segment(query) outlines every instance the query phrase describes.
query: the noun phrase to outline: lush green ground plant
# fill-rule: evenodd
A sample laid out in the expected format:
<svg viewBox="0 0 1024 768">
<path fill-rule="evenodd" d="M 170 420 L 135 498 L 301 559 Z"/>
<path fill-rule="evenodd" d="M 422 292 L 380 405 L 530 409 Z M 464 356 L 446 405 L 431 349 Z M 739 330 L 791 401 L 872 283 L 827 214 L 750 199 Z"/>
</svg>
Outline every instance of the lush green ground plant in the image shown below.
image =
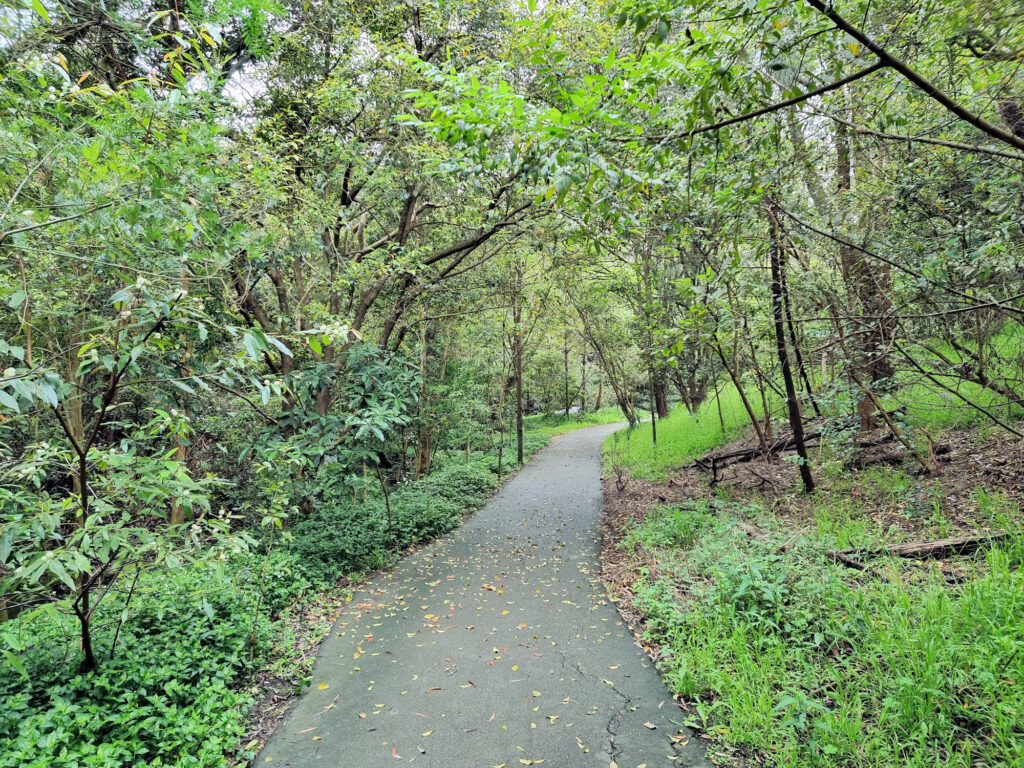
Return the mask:
<svg viewBox="0 0 1024 768">
<path fill-rule="evenodd" d="M 104 658 L 99 670 L 91 674 L 75 673 L 74 628 L 63 615 L 52 611 L 25 614 L 0 626 L 6 646 L 21 647 L 19 663 L 0 666 L 0 764 L 6 768 L 47 766 L 224 765 L 225 756 L 233 753 L 246 727 L 246 713 L 251 697 L 240 684 L 269 651 L 273 631 L 267 611 L 253 612 L 259 596 L 253 577 L 236 559 L 170 572 L 146 571 L 135 585 L 131 622 L 118 621 L 127 597 L 126 589 L 98 610 L 96 644 Z M 292 593 L 303 585 L 299 579 L 287 587 Z"/>
<path fill-rule="evenodd" d="M 657 446 L 652 441 L 650 423 L 643 423 L 630 430 L 623 430 L 608 437 L 604 445 L 606 467 L 610 469 L 612 465 L 628 467 L 632 476 L 652 480 L 663 479 L 669 471 L 725 442 L 740 437 L 751 424 L 736 388 L 731 385 L 722 385 L 718 401 L 713 397 L 704 402 L 696 413 L 691 413 L 681 406 L 677 406 L 668 417 L 657 422 Z M 752 403 L 759 418 L 763 418 L 763 409 L 756 398 Z M 719 404 L 721 408 L 721 420 L 719 420 Z M 769 408 L 773 401 L 769 398 Z"/>
<path fill-rule="evenodd" d="M 1020 513 L 990 499 L 982 506 L 1013 533 L 1011 540 L 971 559 L 951 586 L 940 562 L 875 561 L 877 575 L 862 575 L 826 560 L 827 549 L 884 538 L 884 531 L 853 519 L 840 498 L 821 497 L 815 505 L 815 526 L 794 538 L 792 527 L 757 505 L 743 507 L 719 500 L 656 509 L 627 535 L 625 546 L 644 546 L 658 564 L 658 572 L 647 571 L 636 587 L 637 604 L 646 615 L 648 639 L 663 649 L 662 673 L 689 704 L 689 723 L 737 748 L 755 750 L 786 766 L 959 766 L 1023 764 L 1024 662 L 1024 580 L 1019 569 L 1024 555 Z M 753 539 L 734 524 L 741 518 L 754 519 L 767 535 Z"/>
</svg>

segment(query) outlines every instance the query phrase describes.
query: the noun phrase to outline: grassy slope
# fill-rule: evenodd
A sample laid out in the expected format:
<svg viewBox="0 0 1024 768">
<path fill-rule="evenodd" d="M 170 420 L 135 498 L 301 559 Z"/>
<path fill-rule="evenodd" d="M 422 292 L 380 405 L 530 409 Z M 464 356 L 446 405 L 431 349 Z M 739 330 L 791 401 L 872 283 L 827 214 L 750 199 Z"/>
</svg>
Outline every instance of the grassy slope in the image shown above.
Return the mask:
<svg viewBox="0 0 1024 768">
<path fill-rule="evenodd" d="M 605 461 L 607 466 L 616 465 L 628 467 L 632 476 L 655 480 L 664 479 L 667 472 L 731 440 L 738 438 L 751 426 L 737 390 L 731 384 L 720 389 L 721 421 L 719 417 L 718 402 L 713 398 L 705 402 L 696 414 L 691 414 L 683 407 L 677 406 L 666 419 L 657 421 L 657 447 L 652 443 L 651 425 L 647 423 L 612 434 L 605 442 Z M 764 415 L 758 394 L 749 391 L 748 395 L 759 418 Z M 770 398 L 768 407 L 773 408 L 777 405 Z"/>
<path fill-rule="evenodd" d="M 681 507 L 658 507 L 623 540 L 624 551 L 637 551 L 636 605 L 646 617 L 647 640 L 662 649 L 662 674 L 690 706 L 689 724 L 716 738 L 715 750 L 725 755 L 753 750 L 779 766 L 934 766 L 966 768 L 976 765 L 1024 766 L 1024 578 L 1024 534 L 1021 511 L 1003 502 L 997 492 L 976 491 L 974 502 L 980 524 L 1013 531 L 1013 539 L 988 553 L 954 563 L 877 560 L 874 576 L 835 566 L 823 554 L 829 549 L 885 543 L 901 538 L 860 494 L 869 486 L 874 496 L 907 499 L 906 514 L 928 519 L 927 536 L 947 536 L 946 521 L 931 509 L 924 483 L 897 470 L 878 468 L 853 476 L 837 467 L 822 467 L 829 480 L 813 501 L 811 518 L 793 519 L 757 497 L 738 503 L 720 493 Z M 706 405 L 696 419 L 679 410 L 659 425 L 659 449 L 650 446 L 649 431 L 616 434 L 606 443 L 607 460 L 628 466 L 633 475 L 655 479 L 746 429 L 735 391 L 724 393 L 725 434 L 720 428 L 714 404 Z M 902 391 L 912 421 L 930 429 L 950 424 L 949 414 L 936 411 L 923 391 Z M 734 524 L 741 519 L 754 522 L 765 534 L 754 539 Z M 950 568 L 956 569 L 957 584 L 947 583 Z"/>
<path fill-rule="evenodd" d="M 762 503 L 739 505 L 719 498 L 673 508 L 658 508 L 625 538 L 625 547 L 641 547 L 658 568 L 646 571 L 635 586 L 636 604 L 646 616 L 648 640 L 662 648 L 661 672 L 690 705 L 690 724 L 718 739 L 719 751 L 753 750 L 785 766 L 935 766 L 967 768 L 978 765 L 1024 766 L 1024 618 L 1024 543 L 1018 510 L 1009 514 L 991 495 L 981 507 L 999 526 L 1016 532 L 1010 543 L 956 564 L 959 585 L 946 583 L 951 563 L 877 559 L 871 564 L 876 574 L 863 574 L 831 564 L 823 553 L 849 539 L 885 541 L 888 533 L 863 515 L 850 517 L 849 508 L 835 502 L 851 489 L 848 485 L 817 501 L 814 525 L 795 529 L 792 521 L 772 515 Z M 733 524 L 740 519 L 752 521 L 765 533 L 754 539 Z"/>
</svg>

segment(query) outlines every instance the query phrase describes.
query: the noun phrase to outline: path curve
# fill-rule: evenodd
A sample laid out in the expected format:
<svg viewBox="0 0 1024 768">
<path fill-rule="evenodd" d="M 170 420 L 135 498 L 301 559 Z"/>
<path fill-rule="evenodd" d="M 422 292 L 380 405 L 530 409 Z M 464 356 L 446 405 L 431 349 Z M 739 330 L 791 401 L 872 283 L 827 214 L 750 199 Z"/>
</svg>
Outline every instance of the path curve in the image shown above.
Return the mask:
<svg viewBox="0 0 1024 768">
<path fill-rule="evenodd" d="M 606 425 L 565 433 L 537 455 L 483 508 L 454 533 L 401 560 L 391 571 L 378 575 L 355 594 L 319 651 L 311 687 L 298 699 L 253 765 L 259 766 L 366 768 L 412 764 L 425 768 L 576 767 L 709 766 L 697 741 L 677 725 L 683 715 L 606 596 L 600 577 L 600 450 L 603 439 L 621 425 Z"/>
</svg>

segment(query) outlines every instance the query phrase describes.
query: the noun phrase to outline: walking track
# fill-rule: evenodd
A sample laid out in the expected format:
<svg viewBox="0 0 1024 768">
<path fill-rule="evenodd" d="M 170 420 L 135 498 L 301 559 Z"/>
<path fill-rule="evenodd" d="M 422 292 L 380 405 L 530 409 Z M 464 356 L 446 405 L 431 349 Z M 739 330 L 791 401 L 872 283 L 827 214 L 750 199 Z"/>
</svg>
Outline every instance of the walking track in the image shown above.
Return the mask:
<svg viewBox="0 0 1024 768">
<path fill-rule="evenodd" d="M 257 758 L 254 766 L 365 768 L 411 764 L 425 768 L 568 767 L 709 766 L 698 743 L 678 724 L 683 715 L 606 596 L 600 577 L 600 448 L 603 438 L 618 426 L 610 425 L 567 433 L 541 452 L 482 509 L 453 534 L 406 557 L 391 571 L 379 575 L 353 596 L 328 639 L 322 644 L 310 686 Z"/>
</svg>

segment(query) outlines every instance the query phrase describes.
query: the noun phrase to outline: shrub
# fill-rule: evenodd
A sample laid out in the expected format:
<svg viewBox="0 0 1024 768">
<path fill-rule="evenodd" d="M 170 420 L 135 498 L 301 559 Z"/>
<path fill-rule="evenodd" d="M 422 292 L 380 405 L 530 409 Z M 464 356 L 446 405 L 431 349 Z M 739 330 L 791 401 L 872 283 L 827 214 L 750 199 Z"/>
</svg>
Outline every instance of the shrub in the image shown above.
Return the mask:
<svg viewBox="0 0 1024 768">
<path fill-rule="evenodd" d="M 122 628 L 115 651 L 94 674 L 76 674 L 77 657 L 67 653 L 69 624 L 56 611 L 24 616 L 0 626 L 0 642 L 17 643 L 12 634 L 31 635 L 34 646 L 24 657 L 24 675 L 10 665 L 0 666 L 0 768 L 48 768 L 187 765 L 219 767 L 236 747 L 245 729 L 249 695 L 237 687 L 240 679 L 267 650 L 270 624 L 265 615 L 258 616 L 255 636 L 251 625 L 256 596 L 223 565 L 144 575 L 137 587 L 130 620 Z M 107 629 L 97 633 L 97 646 L 108 656 L 121 606 L 112 601 L 97 614 Z"/>
</svg>

